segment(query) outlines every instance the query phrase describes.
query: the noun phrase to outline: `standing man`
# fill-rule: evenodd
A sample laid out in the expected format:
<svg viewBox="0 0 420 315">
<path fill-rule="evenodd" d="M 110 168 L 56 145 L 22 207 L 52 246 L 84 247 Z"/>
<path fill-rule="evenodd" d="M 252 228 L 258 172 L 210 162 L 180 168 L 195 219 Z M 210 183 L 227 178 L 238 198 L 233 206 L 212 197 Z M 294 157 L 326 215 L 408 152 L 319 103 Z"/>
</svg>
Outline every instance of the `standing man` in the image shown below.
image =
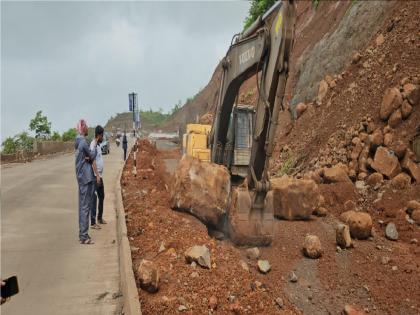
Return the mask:
<svg viewBox="0 0 420 315">
<path fill-rule="evenodd" d="M 96 145 L 96 138 L 95 141 L 95 147 L 93 151 L 90 150 L 85 137 L 88 135 L 88 127 L 85 120 L 81 118 L 76 127 L 78 134 L 75 141 L 75 150 L 76 148 L 75 156 L 76 176 L 79 188 L 79 240 L 81 244 L 94 244 L 89 235 L 88 236 L 89 222 L 89 215 L 92 205 L 94 192 L 95 178 L 91 163 L 91 161 L 95 160 L 97 154 Z"/>
<path fill-rule="evenodd" d="M 123 144 L 124 156 L 124 161 L 126 160 L 127 154 L 128 143 L 127 139 L 126 132 L 124 132 L 122 144 Z"/>
<path fill-rule="evenodd" d="M 106 222 L 103 218 L 103 208 L 105 193 L 104 194 L 103 172 L 104 164 L 102 156 L 102 151 L 100 145 L 102 143 L 103 139 L 104 130 L 102 126 L 98 125 L 95 129 L 95 139 L 91 142 L 90 146 L 90 150 L 94 151 L 96 145 L 97 155 L 92 165 L 94 173 L 96 177 L 95 189 L 96 193 L 93 194 L 93 199 L 91 213 L 91 228 L 96 229 L 102 229 L 96 222 L 96 216 L 97 204 L 98 206 L 98 215 L 97 220 L 99 224 L 106 224 Z M 96 202 L 98 198 L 99 202 Z"/>
</svg>

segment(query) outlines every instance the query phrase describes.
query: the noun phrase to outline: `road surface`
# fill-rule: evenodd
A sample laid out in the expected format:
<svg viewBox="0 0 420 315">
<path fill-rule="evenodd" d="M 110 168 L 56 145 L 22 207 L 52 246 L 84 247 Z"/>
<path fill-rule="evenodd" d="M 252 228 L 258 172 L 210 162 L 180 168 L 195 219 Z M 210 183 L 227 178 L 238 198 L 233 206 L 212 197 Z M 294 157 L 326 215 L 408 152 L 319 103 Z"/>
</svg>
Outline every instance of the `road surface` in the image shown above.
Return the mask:
<svg viewBox="0 0 420 315">
<path fill-rule="evenodd" d="M 104 168 L 105 199 L 104 218 L 109 223 L 100 230 L 89 230 L 90 234 L 95 242 L 94 246 L 80 245 L 78 239 L 78 203 L 77 186 L 74 168 L 74 154 L 68 154 L 44 160 L 39 160 L 24 164 L 11 166 L 2 166 L 1 173 L 1 277 L 6 278 L 13 275 L 17 275 L 21 292 L 1 307 L 1 315 L 92 314 L 119 314 L 121 309 L 120 284 L 115 212 L 115 185 L 119 171 L 123 164 L 121 147 L 112 146 L 110 155 L 104 155 L 105 170 Z"/>
</svg>

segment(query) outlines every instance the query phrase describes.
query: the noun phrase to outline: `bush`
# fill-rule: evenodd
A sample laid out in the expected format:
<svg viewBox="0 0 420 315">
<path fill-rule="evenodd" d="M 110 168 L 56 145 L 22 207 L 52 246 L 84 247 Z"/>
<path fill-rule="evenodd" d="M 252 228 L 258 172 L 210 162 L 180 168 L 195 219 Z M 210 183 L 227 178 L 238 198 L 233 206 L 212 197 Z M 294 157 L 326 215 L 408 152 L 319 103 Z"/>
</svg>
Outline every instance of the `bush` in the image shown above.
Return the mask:
<svg viewBox="0 0 420 315">
<path fill-rule="evenodd" d="M 15 141 L 12 137 L 8 137 L 3 141 L 2 146 L 3 148 L 2 153 L 7 154 L 14 154 L 17 150 L 17 145 Z"/>
<path fill-rule="evenodd" d="M 7 154 L 13 154 L 20 150 L 28 151 L 32 151 L 33 149 L 34 138 L 30 136 L 29 136 L 27 132 L 22 132 L 22 133 L 15 135 L 13 138 L 11 137 L 6 138 L 2 145 L 3 148 L 2 153 Z"/>
<path fill-rule="evenodd" d="M 251 6 L 249 10 L 249 14 L 244 23 L 244 29 L 247 29 L 257 18 L 259 16 L 265 13 L 275 2 L 275 0 L 252 0 L 251 2 Z"/>
<path fill-rule="evenodd" d="M 55 141 L 60 141 L 61 139 L 61 135 L 56 131 L 54 131 L 52 136 L 51 139 Z"/>
<path fill-rule="evenodd" d="M 63 141 L 74 141 L 77 135 L 77 133 L 75 129 L 73 128 L 71 128 L 69 129 L 63 133 L 62 138 Z"/>
</svg>

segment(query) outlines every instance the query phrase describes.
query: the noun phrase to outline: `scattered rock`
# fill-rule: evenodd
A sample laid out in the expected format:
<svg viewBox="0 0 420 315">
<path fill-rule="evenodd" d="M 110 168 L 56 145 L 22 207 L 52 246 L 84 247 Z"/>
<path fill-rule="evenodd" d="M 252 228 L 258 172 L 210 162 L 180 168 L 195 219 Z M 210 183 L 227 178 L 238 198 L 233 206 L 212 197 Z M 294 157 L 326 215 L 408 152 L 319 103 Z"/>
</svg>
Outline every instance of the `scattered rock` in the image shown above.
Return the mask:
<svg viewBox="0 0 420 315">
<path fill-rule="evenodd" d="M 212 310 L 216 310 L 218 305 L 218 301 L 217 297 L 213 295 L 209 299 L 209 308 Z"/>
<path fill-rule="evenodd" d="M 363 311 L 354 306 L 346 304 L 344 308 L 344 314 L 347 315 L 365 315 L 367 314 Z"/>
<path fill-rule="evenodd" d="M 297 275 L 293 272 L 292 272 L 289 279 L 291 281 L 289 282 L 295 283 L 299 280 L 298 279 Z"/>
<path fill-rule="evenodd" d="M 378 172 L 390 178 L 394 177 L 401 172 L 401 168 L 397 157 L 388 150 L 387 148 L 380 146 L 376 151 L 373 163 L 372 163 L 371 167 Z"/>
<path fill-rule="evenodd" d="M 403 119 L 407 119 L 410 115 L 412 111 L 413 107 L 406 101 L 404 101 L 401 108 L 402 117 Z"/>
<path fill-rule="evenodd" d="M 349 225 L 351 237 L 358 239 L 366 239 L 371 236 L 372 226 L 372 221 L 371 217 L 368 213 L 362 212 L 350 211 L 346 211 L 340 215 L 340 220 L 345 223 Z"/>
<path fill-rule="evenodd" d="M 185 305 L 181 305 L 178 307 L 178 311 L 181 312 L 189 310 L 188 309 Z"/>
<path fill-rule="evenodd" d="M 166 250 L 164 242 L 161 242 L 158 252 L 159 253 L 160 253 Z"/>
<path fill-rule="evenodd" d="M 403 93 L 406 98 L 409 102 L 410 104 L 414 106 L 418 104 L 420 100 L 420 90 L 419 86 L 411 83 L 405 83 L 403 87 Z"/>
<path fill-rule="evenodd" d="M 278 307 L 281 309 L 284 307 L 284 302 L 282 298 L 279 297 L 275 299 L 275 301 Z"/>
<path fill-rule="evenodd" d="M 352 245 L 352 240 L 350 234 L 350 230 L 348 226 L 344 224 L 339 224 L 336 229 L 336 242 L 339 247 L 344 249 L 346 248 L 350 248 Z"/>
<path fill-rule="evenodd" d="M 386 133 L 384 136 L 384 146 L 389 147 L 387 146 L 391 145 L 392 141 L 393 141 L 393 137 L 392 133 L 388 132 L 390 133 Z"/>
<path fill-rule="evenodd" d="M 322 103 L 322 101 L 325 97 L 328 91 L 328 83 L 324 80 L 322 80 L 319 85 L 318 95 L 317 99 L 318 103 Z"/>
<path fill-rule="evenodd" d="M 324 217 L 326 216 L 328 212 L 326 208 L 322 207 L 320 207 L 314 210 L 313 214 L 319 217 Z"/>
<path fill-rule="evenodd" d="M 305 238 L 303 245 L 303 252 L 307 257 L 315 259 L 320 257 L 322 254 L 322 250 L 321 243 L 317 235 L 307 235 Z"/>
<path fill-rule="evenodd" d="M 307 105 L 303 103 L 300 103 L 296 105 L 296 113 L 298 119 L 305 111 L 306 111 L 308 106 Z"/>
<path fill-rule="evenodd" d="M 206 268 L 211 269 L 211 261 L 210 252 L 208 248 L 204 245 L 200 246 L 196 245 L 191 247 L 185 252 L 185 257 L 188 263 L 195 262 L 199 264 L 201 266 Z"/>
<path fill-rule="evenodd" d="M 382 35 L 384 34 L 379 34 L 376 39 L 375 42 L 377 46 L 379 46 L 383 44 L 385 40 L 384 36 Z"/>
<path fill-rule="evenodd" d="M 389 240 L 393 240 L 394 241 L 398 240 L 398 232 L 396 227 L 394 223 L 392 222 L 391 222 L 387 224 L 385 231 L 385 235 Z"/>
<path fill-rule="evenodd" d="M 409 187 L 411 182 L 411 178 L 408 174 L 404 173 L 400 173 L 391 180 L 391 186 L 396 189 L 401 189 L 399 190 L 405 189 Z"/>
<path fill-rule="evenodd" d="M 412 220 L 418 225 L 420 225 L 420 210 L 416 209 L 418 210 L 414 210 L 411 215 Z"/>
<path fill-rule="evenodd" d="M 380 111 L 380 118 L 383 120 L 387 120 L 392 113 L 401 106 L 403 100 L 400 91 L 396 88 L 390 88 L 385 91 L 385 92 L 384 96 L 382 100 Z"/>
<path fill-rule="evenodd" d="M 413 162 L 411 158 L 410 159 L 410 154 L 406 153 L 401 163 L 402 168 L 408 172 L 414 179 L 417 183 L 420 183 L 420 167 L 417 163 Z"/>
<path fill-rule="evenodd" d="M 356 64 L 361 60 L 362 56 L 360 53 L 356 52 L 352 55 L 352 63 L 355 64 Z"/>
<path fill-rule="evenodd" d="M 371 145 L 375 148 L 382 145 L 384 140 L 384 137 L 382 132 L 380 129 L 376 129 L 369 138 Z"/>
<path fill-rule="evenodd" d="M 399 159 L 402 159 L 405 155 L 407 149 L 407 145 L 402 141 L 398 140 L 399 141 L 394 141 L 388 146 L 390 150 L 392 150 Z"/>
<path fill-rule="evenodd" d="M 244 261 L 241 260 L 240 263 L 241 266 L 243 270 L 244 270 L 248 272 L 249 272 L 249 268 L 248 264 Z"/>
<path fill-rule="evenodd" d="M 369 177 L 367 179 L 367 184 L 373 187 L 383 182 L 383 175 L 380 173 L 376 172 L 369 175 Z"/>
<path fill-rule="evenodd" d="M 407 203 L 407 208 L 406 212 L 411 215 L 412 212 L 416 210 L 420 210 L 420 202 L 416 200 L 412 200 Z"/>
<path fill-rule="evenodd" d="M 346 182 L 351 182 L 351 181 L 343 167 L 340 166 L 342 165 L 336 165 L 336 166 L 329 168 L 324 169 L 324 179 L 325 179 L 327 183 Z"/>
<path fill-rule="evenodd" d="M 320 201 L 320 193 L 317 184 L 312 180 L 296 179 L 286 176 L 279 178 L 275 178 L 271 180 L 274 214 L 276 217 L 288 220 L 305 219 L 309 219 L 315 208 L 318 208 Z"/>
<path fill-rule="evenodd" d="M 140 263 L 140 264 L 137 270 L 137 275 L 140 282 L 140 287 L 145 290 L 151 293 L 154 293 L 158 291 L 159 287 L 159 271 L 158 269 L 152 261 L 147 260 L 143 259 Z"/>
<path fill-rule="evenodd" d="M 246 250 L 246 254 L 247 258 L 255 260 L 259 258 L 260 256 L 260 249 L 259 251 L 258 247 L 252 247 L 254 248 L 249 248 Z"/>
<path fill-rule="evenodd" d="M 268 260 L 258 260 L 257 265 L 260 272 L 264 274 L 268 273 L 271 269 L 271 266 Z"/>
<path fill-rule="evenodd" d="M 391 260 L 390 257 L 386 256 L 383 256 L 381 259 L 381 263 L 384 265 L 388 264 L 390 261 Z"/>
<path fill-rule="evenodd" d="M 395 128 L 399 126 L 402 122 L 402 114 L 401 109 L 397 109 L 397 110 L 393 112 L 389 118 L 388 123 L 390 127 Z"/>
</svg>

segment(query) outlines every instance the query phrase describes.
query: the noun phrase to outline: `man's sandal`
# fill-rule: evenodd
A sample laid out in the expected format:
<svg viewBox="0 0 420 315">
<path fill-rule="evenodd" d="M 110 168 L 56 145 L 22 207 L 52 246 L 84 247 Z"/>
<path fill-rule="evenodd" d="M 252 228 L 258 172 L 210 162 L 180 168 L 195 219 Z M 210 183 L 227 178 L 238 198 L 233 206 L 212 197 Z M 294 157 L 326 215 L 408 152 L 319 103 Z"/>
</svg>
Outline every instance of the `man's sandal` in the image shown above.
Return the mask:
<svg viewBox="0 0 420 315">
<path fill-rule="evenodd" d="M 90 238 L 88 238 L 84 240 L 80 240 L 80 244 L 85 245 L 90 245 L 94 244 L 94 241 Z"/>
</svg>

